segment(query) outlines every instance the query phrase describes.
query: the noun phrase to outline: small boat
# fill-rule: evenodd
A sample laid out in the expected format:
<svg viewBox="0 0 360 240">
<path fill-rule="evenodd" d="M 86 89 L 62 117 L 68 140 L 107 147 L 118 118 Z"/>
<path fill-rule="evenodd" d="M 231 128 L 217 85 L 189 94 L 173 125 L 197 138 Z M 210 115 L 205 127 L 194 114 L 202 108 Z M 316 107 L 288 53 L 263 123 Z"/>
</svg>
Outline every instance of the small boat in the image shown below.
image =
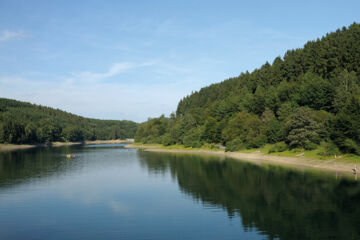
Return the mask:
<svg viewBox="0 0 360 240">
<path fill-rule="evenodd" d="M 66 154 L 66 158 L 71 159 L 69 158 L 74 158 L 77 156 L 74 154 Z"/>
</svg>

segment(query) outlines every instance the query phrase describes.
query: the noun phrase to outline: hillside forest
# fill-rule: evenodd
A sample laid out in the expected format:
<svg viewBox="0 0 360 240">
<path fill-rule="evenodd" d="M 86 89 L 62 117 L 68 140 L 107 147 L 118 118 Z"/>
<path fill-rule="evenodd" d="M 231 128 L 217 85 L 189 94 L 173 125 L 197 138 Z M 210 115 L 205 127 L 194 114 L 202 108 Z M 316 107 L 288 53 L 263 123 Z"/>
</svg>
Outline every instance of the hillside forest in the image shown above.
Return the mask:
<svg viewBox="0 0 360 240">
<path fill-rule="evenodd" d="M 273 144 L 273 151 L 277 152 L 289 149 L 301 149 L 312 150 L 321 146 L 325 155 L 337 154 L 341 152 L 360 155 L 360 24 L 354 23 L 348 27 L 344 27 L 315 40 L 307 42 L 302 48 L 287 51 L 284 56 L 275 58 L 271 64 L 267 62 L 259 68 L 251 72 L 245 72 L 236 77 L 203 88 L 183 98 L 178 104 L 177 110 L 168 117 L 162 116 L 150 119 L 140 125 L 136 133 L 135 141 L 145 143 L 159 143 L 165 145 L 181 144 L 187 147 L 200 147 L 205 144 L 218 144 L 225 145 L 227 151 L 234 151 L 252 148 L 258 148 L 268 144 Z"/>
<path fill-rule="evenodd" d="M 69 141 L 73 142 L 87 140 L 97 140 L 120 139 L 133 138 L 137 129 L 138 124 L 132 121 L 102 120 L 86 118 L 79 116 L 57 109 L 9 99 L 0 98 L 0 143 L 4 143 L 21 144 L 26 143 L 30 144 L 52 142 L 61 141 L 59 142 Z"/>
</svg>

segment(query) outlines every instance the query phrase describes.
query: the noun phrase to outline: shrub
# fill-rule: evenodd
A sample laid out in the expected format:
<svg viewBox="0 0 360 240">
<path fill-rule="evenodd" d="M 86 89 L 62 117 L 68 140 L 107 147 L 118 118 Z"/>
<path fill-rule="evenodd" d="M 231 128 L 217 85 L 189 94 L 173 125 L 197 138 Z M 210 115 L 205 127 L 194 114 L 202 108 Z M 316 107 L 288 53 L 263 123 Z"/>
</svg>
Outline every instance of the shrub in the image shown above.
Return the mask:
<svg viewBox="0 0 360 240">
<path fill-rule="evenodd" d="M 347 152 L 355 154 L 360 155 L 360 148 L 356 143 L 356 142 L 351 139 L 347 138 L 342 145 L 342 146 L 346 152 Z"/>
<path fill-rule="evenodd" d="M 306 141 L 304 144 L 304 149 L 307 150 L 313 150 L 317 148 L 317 144 L 314 143 L 310 141 Z"/>
<path fill-rule="evenodd" d="M 259 148 L 265 145 L 267 140 L 266 136 L 264 135 L 260 135 L 252 138 L 251 137 L 247 138 L 246 148 L 250 149 L 251 148 Z"/>
<path fill-rule="evenodd" d="M 338 147 L 332 142 L 322 142 L 320 146 L 321 148 L 321 153 L 320 151 L 319 155 L 328 156 L 336 155 L 340 153 Z"/>
<path fill-rule="evenodd" d="M 283 142 L 279 142 L 277 143 L 269 149 L 268 153 L 279 152 L 283 152 L 287 150 L 288 148 L 288 146 Z"/>
<path fill-rule="evenodd" d="M 240 138 L 235 138 L 235 139 L 227 143 L 226 142 L 226 146 L 225 151 L 238 151 L 245 148 L 245 146 Z"/>
<path fill-rule="evenodd" d="M 175 143 L 171 137 L 170 134 L 166 133 L 167 134 L 163 135 L 162 140 L 162 144 L 165 146 L 167 146 L 175 144 Z"/>
<path fill-rule="evenodd" d="M 183 141 L 184 146 L 187 147 L 197 148 L 202 146 L 202 143 L 200 139 L 201 135 L 201 129 L 199 128 L 193 128 L 184 136 Z"/>
</svg>

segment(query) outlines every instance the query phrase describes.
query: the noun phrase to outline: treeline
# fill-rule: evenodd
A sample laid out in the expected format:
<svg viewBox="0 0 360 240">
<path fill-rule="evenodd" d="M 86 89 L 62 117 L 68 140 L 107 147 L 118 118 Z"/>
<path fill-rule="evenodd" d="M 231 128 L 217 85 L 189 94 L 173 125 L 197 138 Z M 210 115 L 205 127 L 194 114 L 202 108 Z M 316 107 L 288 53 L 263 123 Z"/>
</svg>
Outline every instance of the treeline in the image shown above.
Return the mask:
<svg viewBox="0 0 360 240">
<path fill-rule="evenodd" d="M 161 143 L 165 145 L 178 144 L 194 147 L 198 147 L 206 143 L 217 143 L 226 145 L 226 149 L 231 151 L 243 149 L 260 147 L 268 143 L 276 143 L 271 151 L 282 151 L 289 148 L 295 148 L 314 149 L 321 145 L 325 155 L 330 155 L 342 152 L 360 154 L 360 25 L 355 23 L 347 28 L 345 27 L 316 40 L 306 43 L 302 49 L 290 50 L 282 57 L 277 57 L 272 64 L 266 63 L 258 69 L 204 88 L 184 98 L 179 102 L 176 113 L 167 118 L 163 116 L 148 121 L 140 125 L 135 137 L 136 141 L 147 143 Z"/>
<path fill-rule="evenodd" d="M 120 139 L 133 138 L 137 129 L 138 124 L 131 121 L 105 120 L 91 119 L 75 115 L 61 110 L 9 99 L 0 98 L 0 143 L 12 143 L 16 144 L 27 143 L 41 143 L 59 141 L 72 141 L 95 140 Z"/>
</svg>

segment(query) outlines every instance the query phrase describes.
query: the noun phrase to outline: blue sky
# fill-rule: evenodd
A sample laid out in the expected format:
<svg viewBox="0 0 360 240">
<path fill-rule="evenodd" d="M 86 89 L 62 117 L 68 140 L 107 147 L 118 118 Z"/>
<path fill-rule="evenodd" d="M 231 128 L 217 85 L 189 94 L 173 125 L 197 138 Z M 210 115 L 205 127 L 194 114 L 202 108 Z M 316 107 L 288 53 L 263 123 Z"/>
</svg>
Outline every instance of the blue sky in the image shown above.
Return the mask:
<svg viewBox="0 0 360 240">
<path fill-rule="evenodd" d="M 283 56 L 286 50 L 301 47 L 307 42 L 342 27 L 359 21 L 360 1 L 198 1 L 194 0 L 171 1 L 119 1 L 35 1 L 0 0 L 0 96 L 58 108 L 87 117 L 106 119 L 127 119 L 141 122 L 150 117 L 156 117 L 162 114 L 168 115 L 176 109 L 178 101 L 183 97 L 200 88 L 240 74 L 245 71 L 251 71 L 278 56 Z"/>
</svg>

